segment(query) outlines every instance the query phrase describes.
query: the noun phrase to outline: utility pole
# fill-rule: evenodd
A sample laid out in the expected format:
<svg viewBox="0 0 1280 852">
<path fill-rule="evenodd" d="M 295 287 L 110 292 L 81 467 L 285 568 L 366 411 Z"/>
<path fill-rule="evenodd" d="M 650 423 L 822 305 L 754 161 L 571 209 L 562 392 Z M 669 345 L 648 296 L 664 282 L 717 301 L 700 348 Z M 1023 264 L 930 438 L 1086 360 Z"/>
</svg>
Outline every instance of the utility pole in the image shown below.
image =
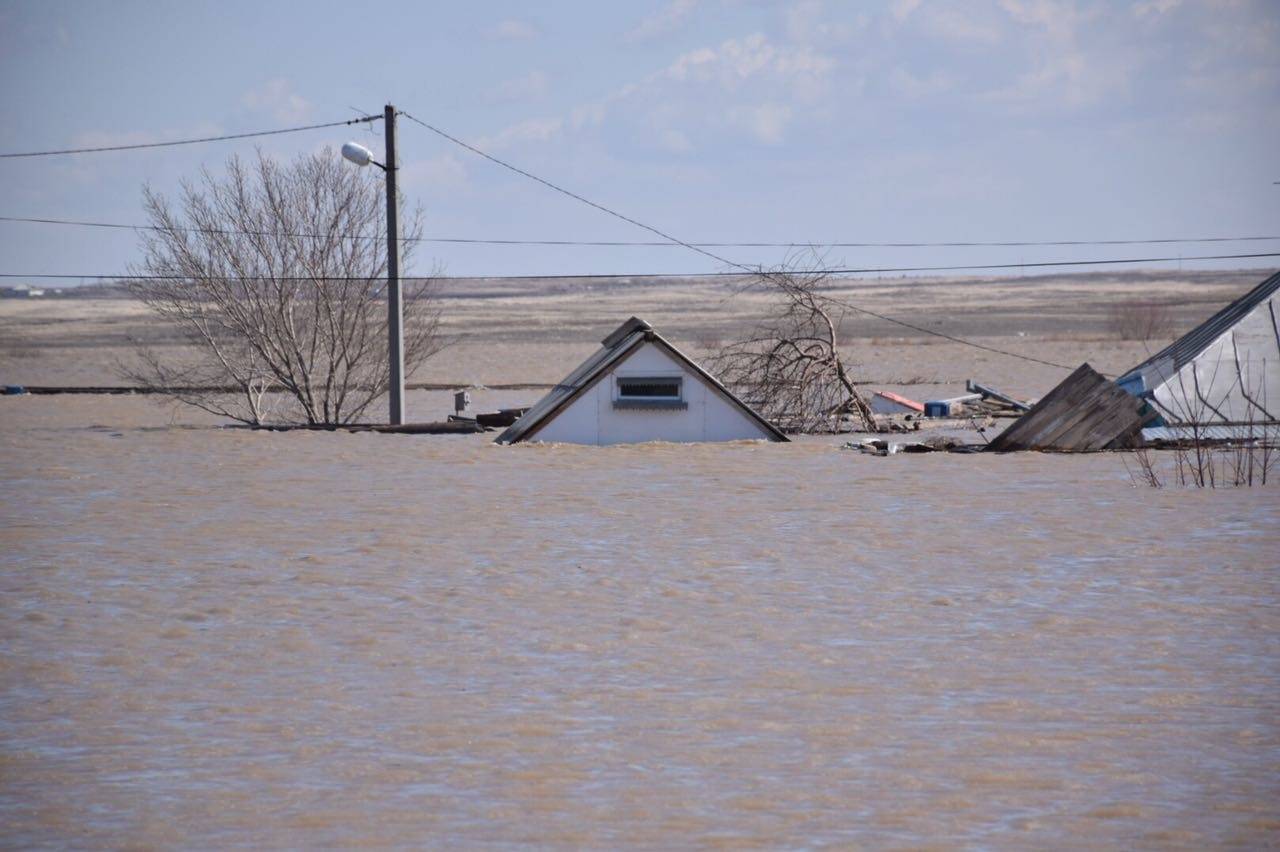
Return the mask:
<svg viewBox="0 0 1280 852">
<path fill-rule="evenodd" d="M 398 162 L 395 149 L 396 133 L 396 111 L 393 105 L 387 104 L 384 110 L 387 247 L 389 365 L 389 424 L 402 425 L 405 421 L 404 391 L 403 322 L 403 305 L 399 275 L 398 228 L 398 201 L 396 177 Z"/>
</svg>

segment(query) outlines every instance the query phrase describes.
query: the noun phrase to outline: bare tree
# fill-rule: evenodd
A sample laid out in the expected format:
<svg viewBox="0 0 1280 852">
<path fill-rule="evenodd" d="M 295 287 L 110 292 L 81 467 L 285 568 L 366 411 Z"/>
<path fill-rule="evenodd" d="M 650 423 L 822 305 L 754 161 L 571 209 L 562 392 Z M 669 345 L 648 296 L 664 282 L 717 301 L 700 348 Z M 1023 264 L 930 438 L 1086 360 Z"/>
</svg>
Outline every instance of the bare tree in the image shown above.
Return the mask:
<svg viewBox="0 0 1280 852">
<path fill-rule="evenodd" d="M 1172 313 L 1168 305 L 1149 301 L 1125 301 L 1111 306 L 1108 322 L 1108 329 L 1120 340 L 1133 340 L 1145 342 L 1172 336 L 1174 329 L 1174 321 Z"/>
<path fill-rule="evenodd" d="M 338 425 L 356 420 L 388 387 L 385 215 L 384 190 L 376 178 L 345 166 L 333 152 L 327 150 L 281 165 L 259 151 L 253 164 L 230 158 L 224 178 L 203 171 L 199 183 L 184 182 L 176 207 L 150 188 L 144 189 L 144 207 L 152 230 L 142 232 L 143 261 L 134 268 L 127 289 L 173 327 L 187 347 L 182 353 L 140 346 L 137 364 L 123 369 L 129 379 L 186 404 L 245 423 L 290 422 Z M 404 354 L 406 376 L 442 346 L 430 279 L 404 282 Z M 417 212 L 409 219 L 401 254 L 406 267 L 421 229 L 421 216 Z"/>
<path fill-rule="evenodd" d="M 850 414 L 866 431 L 878 431 L 872 410 L 855 386 L 839 350 L 838 331 L 845 312 L 841 304 L 821 293 L 821 285 L 831 276 L 816 264 L 804 265 L 791 260 L 780 268 L 755 272 L 749 287 L 763 289 L 774 297 L 766 318 L 744 339 L 728 343 L 709 359 L 709 365 L 723 382 L 740 393 L 759 413 L 789 432 L 829 432 L 848 431 L 847 418 Z"/>
</svg>

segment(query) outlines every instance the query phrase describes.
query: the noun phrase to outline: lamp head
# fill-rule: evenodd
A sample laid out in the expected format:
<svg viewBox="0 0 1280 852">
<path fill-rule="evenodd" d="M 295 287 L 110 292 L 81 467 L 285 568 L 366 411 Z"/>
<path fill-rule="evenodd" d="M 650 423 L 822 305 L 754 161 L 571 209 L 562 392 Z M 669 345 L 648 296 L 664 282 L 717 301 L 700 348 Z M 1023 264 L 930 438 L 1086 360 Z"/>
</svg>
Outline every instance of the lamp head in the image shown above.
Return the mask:
<svg viewBox="0 0 1280 852">
<path fill-rule="evenodd" d="M 347 142 L 342 147 L 341 152 L 343 157 L 359 166 L 366 166 L 373 162 L 373 155 L 371 151 L 363 146 L 353 142 Z"/>
</svg>

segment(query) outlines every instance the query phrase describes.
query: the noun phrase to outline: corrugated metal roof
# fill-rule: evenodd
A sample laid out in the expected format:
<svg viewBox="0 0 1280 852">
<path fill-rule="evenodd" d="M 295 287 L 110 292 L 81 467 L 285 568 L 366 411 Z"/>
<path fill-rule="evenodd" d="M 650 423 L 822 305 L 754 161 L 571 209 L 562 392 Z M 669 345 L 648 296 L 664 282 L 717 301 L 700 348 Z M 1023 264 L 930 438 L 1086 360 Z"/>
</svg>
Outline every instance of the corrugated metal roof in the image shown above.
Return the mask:
<svg viewBox="0 0 1280 852">
<path fill-rule="evenodd" d="M 1153 368 L 1158 368 L 1158 375 L 1166 379 L 1191 361 L 1256 307 L 1280 290 L 1280 271 L 1263 281 L 1253 289 L 1212 316 L 1200 325 L 1121 376 L 1116 382 L 1123 386 L 1139 375 L 1144 374 Z"/>
<path fill-rule="evenodd" d="M 531 438 L 537 430 L 608 373 L 611 367 L 623 360 L 646 341 L 657 345 L 700 377 L 715 391 L 737 406 L 760 425 L 773 439 L 784 442 L 789 440 L 778 428 L 771 424 L 699 366 L 655 331 L 650 324 L 636 317 L 631 317 L 603 340 L 601 348 L 568 375 L 513 424 L 497 437 L 495 443 L 510 444 Z"/>
</svg>

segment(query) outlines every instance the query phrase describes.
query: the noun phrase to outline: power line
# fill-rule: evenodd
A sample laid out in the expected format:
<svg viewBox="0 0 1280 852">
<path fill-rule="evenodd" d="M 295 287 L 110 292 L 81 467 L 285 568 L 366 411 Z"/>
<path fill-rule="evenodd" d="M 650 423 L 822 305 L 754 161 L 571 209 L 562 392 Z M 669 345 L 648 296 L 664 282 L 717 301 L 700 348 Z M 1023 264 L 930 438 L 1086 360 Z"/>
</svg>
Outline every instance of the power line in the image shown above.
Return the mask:
<svg viewBox="0 0 1280 852">
<path fill-rule="evenodd" d="M 1096 259 L 1065 261 L 1027 262 L 995 264 L 979 264 L 944 266 L 890 267 L 820 270 L 827 273 L 840 274 L 857 274 L 946 271 L 967 271 L 991 269 L 1012 269 L 1147 263 L 1208 260 L 1250 259 L 1280 257 L 1280 252 L 1258 253 L 1186 256 L 1109 259 Z"/>
<path fill-rule="evenodd" d="M 773 248 L 926 248 L 949 247 L 1041 247 L 1243 242 L 1270 241 L 1280 240 L 1279 236 L 1200 237 L 1109 240 L 997 241 L 987 242 L 692 242 L 688 245 L 702 247 Z M 0 216 L 0 222 L 88 227 L 108 229 L 164 231 L 171 230 L 178 232 L 318 239 L 382 239 L 379 235 L 299 233 L 212 228 L 162 227 L 150 225 L 52 218 Z M 680 248 L 683 244 L 654 241 L 551 240 L 443 237 L 401 237 L 402 242 L 529 246 L 646 247 Z"/>
<path fill-rule="evenodd" d="M 954 336 L 946 333 L 887 316 L 853 304 L 837 297 L 827 296 L 830 301 L 863 314 L 906 328 L 938 337 L 974 348 L 1023 360 L 1070 371 L 1076 368 L 1023 354 L 1001 349 Z"/>
<path fill-rule="evenodd" d="M 834 268 L 815 270 L 827 275 L 856 275 L 860 274 L 1042 268 L 1102 265 L 1118 265 L 1184 261 L 1280 258 L 1280 252 L 1260 253 L 1099 259 L 945 266 Z M 741 267 L 747 271 L 728 272 L 652 273 L 604 273 L 482 276 L 409 276 L 405 277 L 439 280 L 531 280 L 615 280 L 650 279 L 740 278 L 768 274 L 768 270 L 759 270 Z M 195 276 L 171 275 L 88 274 L 54 273 L 0 273 L 0 278 L 121 280 L 186 280 Z M 218 276 L 219 280 L 366 280 L 366 277 L 291 276 Z M 893 322 L 892 318 L 878 317 Z M 856 306 L 845 305 L 856 310 Z"/>
<path fill-rule="evenodd" d="M 302 281 L 321 281 L 328 282 L 351 281 L 372 281 L 385 282 L 385 276 L 286 276 L 278 275 L 246 276 L 236 275 L 228 276 L 206 275 L 196 276 L 190 275 L 138 274 L 75 274 L 41 273 L 30 274 L 18 273 L 0 273 L 0 279 L 39 279 L 70 280 L 74 279 L 116 281 L 148 280 L 165 281 L 186 281 L 198 278 L 227 282 Z M 416 280 L 428 280 L 426 277 Z"/>
<path fill-rule="evenodd" d="M 365 116 L 354 119 L 287 128 L 159 142 L 122 145 L 11 153 L 0 153 L 0 158 L 25 158 L 157 148 L 188 145 L 209 142 L 233 140 L 293 133 L 331 127 L 343 126 L 380 120 L 383 116 Z"/>
<path fill-rule="evenodd" d="M 672 244 L 679 245 L 748 274 L 757 274 L 759 270 L 730 260 L 708 250 L 703 246 L 724 247 L 732 244 L 696 244 L 687 242 L 595 202 L 489 154 L 405 112 L 401 112 L 405 117 L 458 146 L 555 191 L 662 238 Z M 1280 253 L 1235 254 L 1177 258 L 1144 258 L 978 265 L 823 270 L 829 274 L 844 274 L 1054 267 L 1108 264 L 1121 264 L 1192 260 L 1211 260 L 1277 257 Z M 378 116 L 366 116 L 355 119 L 273 130 L 152 143 L 0 154 L 0 158 L 23 158 L 156 148 L 284 134 L 374 121 Z M 977 343 L 880 314 L 840 299 L 831 299 L 836 303 L 858 312 L 907 328 L 994 353 L 1063 369 L 1072 369 L 1067 366 Z M 145 275 L 141 276 L 0 273 L 0 278 L 71 279 L 109 280 L 117 279 L 187 280 L 190 276 Z M 626 275 L 552 276 L 532 276 L 539 279 L 558 278 L 574 278 L 699 277 L 665 274 L 649 276 Z M 1134 244 L 1140 241 L 1058 241 L 1047 245 L 1097 244 Z M 314 277 L 273 277 L 274 280 L 315 280 Z M 1264 238 L 1211 238 L 1203 241 L 1226 241 L 1230 239 L 1268 239 Z M 368 280 L 364 278 L 335 277 L 324 280 Z M 840 247 L 873 247 L 872 244 L 845 244 Z M 530 241 L 530 244 L 560 244 L 559 241 Z M 46 220 L 49 224 L 89 224 Z M 1039 243 L 1010 243 L 988 245 L 1030 245 Z M 903 244 L 903 247 L 925 247 L 925 244 Z M 721 276 L 737 273 L 712 273 Z M 100 222 L 98 226 L 114 227 Z M 239 280 L 264 280 L 248 278 Z M 527 279 L 531 276 L 515 276 Z"/>
<path fill-rule="evenodd" d="M 141 230 L 161 232 L 173 231 L 184 233 L 278 237 L 313 239 L 344 239 L 348 240 L 385 239 L 383 235 L 296 233 L 234 229 L 186 227 L 177 226 L 167 227 L 150 225 L 46 218 L 0 216 L 0 222 L 59 225 L 128 230 Z M 400 242 L 413 241 L 413 238 L 402 238 Z"/>
<path fill-rule="evenodd" d="M 668 241 L 685 247 L 725 265 L 751 271 L 749 268 L 720 256 L 696 245 L 685 242 L 660 230 L 617 212 L 515 166 L 485 152 L 405 112 L 400 112 L 407 118 L 441 137 L 494 163 L 618 219 L 648 231 Z"/>
<path fill-rule="evenodd" d="M 660 237 L 725 264 L 754 275 L 759 271 L 725 258 L 697 245 L 686 242 L 648 225 L 605 207 L 493 156 L 405 112 L 400 112 L 407 118 L 439 136 L 492 162 L 605 213 L 651 232 Z M 840 304 L 854 311 L 914 330 L 975 348 L 1023 360 L 1069 370 L 1073 368 L 1033 357 L 998 349 L 929 329 L 871 311 L 840 299 Z M 1000 265 L 991 266 L 939 267 L 925 267 L 894 269 L 838 270 L 824 270 L 829 273 L 841 274 L 865 272 L 914 271 L 942 271 L 946 269 L 967 269 L 1026 268 L 1026 264 Z M 1082 265 L 1077 263 L 1063 262 L 1033 264 L 1040 267 Z M 1119 263 L 1154 262 L 1154 260 L 1128 259 L 1114 262 Z M 1225 256 L 1198 258 L 1201 259 L 1227 259 Z M 1257 255 L 1251 257 L 1280 256 L 1279 254 Z M 1103 263 L 1108 261 L 1089 261 L 1088 264 Z M 1176 258 L 1180 260 L 1193 258 Z"/>
<path fill-rule="evenodd" d="M 422 242 L 455 243 L 471 243 L 488 245 L 624 247 L 649 247 L 760 248 L 918 248 L 955 247 L 1045 247 L 1238 242 L 1280 240 L 1280 236 L 1245 236 L 1239 237 L 1162 238 L 1113 240 L 1087 240 L 960 242 L 956 241 L 936 242 L 831 242 L 815 241 L 793 242 L 691 242 L 687 244 L 653 241 L 617 241 L 498 239 L 431 237 L 416 238 Z"/>
</svg>

